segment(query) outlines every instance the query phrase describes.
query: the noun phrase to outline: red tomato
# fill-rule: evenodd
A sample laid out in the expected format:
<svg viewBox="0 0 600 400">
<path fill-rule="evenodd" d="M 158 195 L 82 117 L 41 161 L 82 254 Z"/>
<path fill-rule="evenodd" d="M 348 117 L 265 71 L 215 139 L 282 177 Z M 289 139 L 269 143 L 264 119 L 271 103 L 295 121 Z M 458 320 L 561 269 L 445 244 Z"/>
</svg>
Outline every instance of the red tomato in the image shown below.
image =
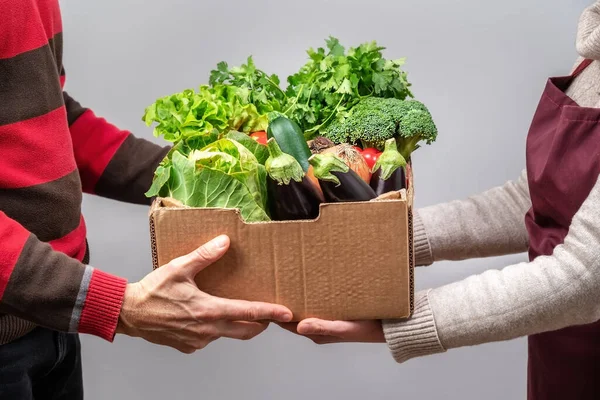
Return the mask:
<svg viewBox="0 0 600 400">
<path fill-rule="evenodd" d="M 380 151 L 374 148 L 365 148 L 361 153 L 366 162 L 370 169 L 372 169 L 375 164 L 381 153 Z"/>
<path fill-rule="evenodd" d="M 267 145 L 267 133 L 264 131 L 258 131 L 253 133 L 249 136 L 251 137 L 259 143 L 265 145 Z"/>
</svg>

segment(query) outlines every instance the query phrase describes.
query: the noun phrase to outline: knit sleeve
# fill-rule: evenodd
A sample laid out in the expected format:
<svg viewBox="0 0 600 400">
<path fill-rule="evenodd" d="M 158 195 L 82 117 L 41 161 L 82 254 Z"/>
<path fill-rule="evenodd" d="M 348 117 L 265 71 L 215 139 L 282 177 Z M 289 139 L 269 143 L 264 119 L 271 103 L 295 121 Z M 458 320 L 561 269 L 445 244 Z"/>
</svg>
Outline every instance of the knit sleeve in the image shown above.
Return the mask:
<svg viewBox="0 0 600 400">
<path fill-rule="evenodd" d="M 600 178 L 588 197 L 574 217 L 564 243 L 556 247 L 552 255 L 538 257 L 531 262 L 523 262 L 508 266 L 501 270 L 490 270 L 441 287 L 418 293 L 414 316 L 409 321 L 384 321 L 384 328 L 388 342 L 396 359 L 400 362 L 414 357 L 460 347 L 505 340 L 556 330 L 571 326 L 588 324 L 600 320 L 600 304 L 597 297 L 600 292 L 600 257 L 597 250 L 600 246 Z M 417 325 L 421 330 L 409 329 Z"/>
<path fill-rule="evenodd" d="M 526 251 L 528 246 L 528 236 L 525 225 L 524 216 L 531 206 L 526 173 L 524 169 L 518 180 L 509 182 L 463 200 L 459 200 L 419 209 L 415 212 L 414 228 L 416 265 L 429 265 L 436 261 L 447 260 L 453 261 L 518 253 Z"/>
<path fill-rule="evenodd" d="M 76 161 L 82 181 L 83 192 L 126 202 L 137 204 L 148 204 L 152 201 L 143 194 L 150 188 L 155 169 L 169 151 L 169 147 L 162 147 L 144 139 L 136 138 L 131 132 L 120 129 L 98 116 L 90 109 L 83 107 L 66 92 L 63 93 Z"/>
<path fill-rule="evenodd" d="M 0 313 L 5 313 L 53 330 L 93 334 L 110 341 L 114 336 L 126 285 L 125 279 L 105 273 L 53 249 L 52 243 L 43 242 L 17 222 L 0 211 Z"/>
</svg>

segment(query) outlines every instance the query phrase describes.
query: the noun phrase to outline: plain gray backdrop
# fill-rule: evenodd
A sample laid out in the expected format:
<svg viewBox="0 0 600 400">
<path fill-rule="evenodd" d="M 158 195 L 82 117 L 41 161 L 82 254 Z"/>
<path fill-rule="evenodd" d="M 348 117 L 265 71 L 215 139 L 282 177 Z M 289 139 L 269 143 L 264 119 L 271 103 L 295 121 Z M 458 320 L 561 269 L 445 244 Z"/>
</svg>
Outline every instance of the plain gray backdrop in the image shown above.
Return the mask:
<svg viewBox="0 0 600 400">
<path fill-rule="evenodd" d="M 502 1 L 460 0 L 386 0 L 374 1 L 340 0 L 268 1 L 135 0 L 62 0 L 68 91 L 83 104 L 120 127 L 162 144 L 140 120 L 145 108 L 157 98 L 207 82 L 209 72 L 221 59 L 238 66 L 251 53 L 259 67 L 284 77 L 298 69 L 306 60 L 305 49 L 321 46 L 331 33 L 348 46 L 374 40 L 387 47 L 386 58 L 407 57 L 406 69 L 416 97 L 429 106 L 439 127 L 439 139 L 433 146 L 422 148 L 414 157 L 417 207 L 465 197 L 517 177 L 524 164 L 524 146 L 529 123 L 548 75 L 567 74 L 576 59 L 574 43 L 578 17 L 589 1 L 508 0 Z M 284 399 L 288 400 L 321 399 L 515 399 L 526 398 L 526 341 L 522 339 L 455 350 L 397 365 L 384 345 L 345 344 L 322 347 L 273 327 L 250 343 L 222 339 L 191 356 L 134 339 L 119 337 L 111 344 L 91 336 L 83 337 L 84 375 L 87 399 Z M 136 281 L 151 271 L 147 209 L 85 196 L 84 203 L 94 266 Z M 489 269 L 526 259 L 524 255 L 506 257 L 436 265 L 416 272 L 417 289 L 438 286 Z"/>
</svg>

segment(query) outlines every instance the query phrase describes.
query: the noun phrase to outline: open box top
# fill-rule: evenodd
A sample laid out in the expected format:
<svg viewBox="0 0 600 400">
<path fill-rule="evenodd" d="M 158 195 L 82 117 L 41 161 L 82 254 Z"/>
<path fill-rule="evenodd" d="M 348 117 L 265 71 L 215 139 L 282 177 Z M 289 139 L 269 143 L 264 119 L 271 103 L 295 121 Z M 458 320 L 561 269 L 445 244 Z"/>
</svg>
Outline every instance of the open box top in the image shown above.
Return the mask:
<svg viewBox="0 0 600 400">
<path fill-rule="evenodd" d="M 154 269 L 189 252 L 220 234 L 227 234 L 231 240 L 230 248 L 224 257 L 198 274 L 195 281 L 200 289 L 215 296 L 255 301 L 263 301 L 285 305 L 294 312 L 294 321 L 309 317 L 346 320 L 401 318 L 409 318 L 413 311 L 413 269 L 412 186 L 407 190 L 388 194 L 369 202 L 321 204 L 319 217 L 313 220 L 245 223 L 237 210 L 230 209 L 186 207 L 171 199 L 156 198 L 150 210 L 150 224 Z"/>
</svg>

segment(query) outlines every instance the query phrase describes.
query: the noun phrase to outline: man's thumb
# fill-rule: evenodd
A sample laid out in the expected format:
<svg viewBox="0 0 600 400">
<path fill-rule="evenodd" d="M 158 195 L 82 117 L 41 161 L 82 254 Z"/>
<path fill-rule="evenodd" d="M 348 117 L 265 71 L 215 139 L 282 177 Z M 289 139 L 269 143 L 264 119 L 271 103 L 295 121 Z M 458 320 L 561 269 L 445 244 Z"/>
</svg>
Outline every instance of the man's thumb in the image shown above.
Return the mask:
<svg viewBox="0 0 600 400">
<path fill-rule="evenodd" d="M 187 275 L 189 274 L 192 278 L 201 271 L 221 258 L 225 254 L 229 247 L 230 242 L 229 237 L 225 235 L 222 235 L 215 238 L 189 253 L 172 261 L 175 267 L 182 270 L 181 272 Z"/>
</svg>

